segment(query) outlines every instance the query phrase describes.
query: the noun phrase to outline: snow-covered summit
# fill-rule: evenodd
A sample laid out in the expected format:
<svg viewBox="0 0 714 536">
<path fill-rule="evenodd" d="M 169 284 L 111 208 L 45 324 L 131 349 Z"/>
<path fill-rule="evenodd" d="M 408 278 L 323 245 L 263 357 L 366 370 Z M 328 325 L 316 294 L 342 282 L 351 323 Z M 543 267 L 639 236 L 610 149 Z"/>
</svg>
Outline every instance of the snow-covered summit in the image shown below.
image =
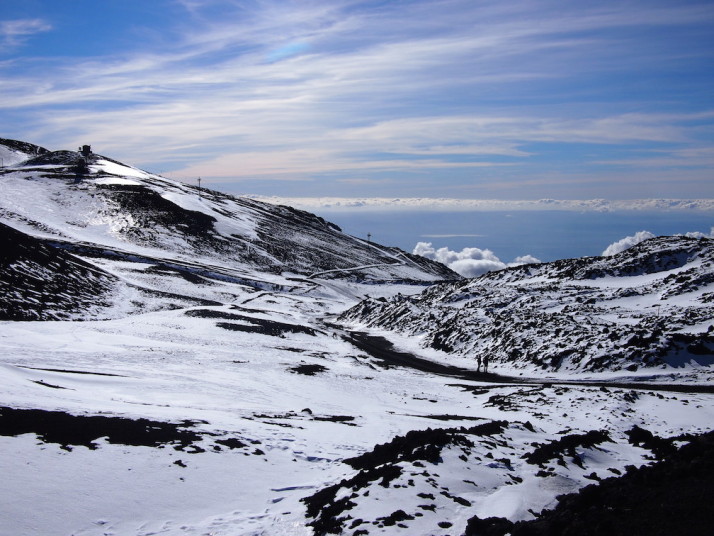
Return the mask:
<svg viewBox="0 0 714 536">
<path fill-rule="evenodd" d="M 142 258 L 152 263 L 163 262 L 252 282 L 255 287 L 284 284 L 287 277 L 349 278 L 362 281 L 401 280 L 423 282 L 460 277 L 442 265 L 394 248 L 380 246 L 345 234 L 336 226 L 310 213 L 283 206 L 277 206 L 191 186 L 150 173 L 97 154 L 74 151 L 49 151 L 30 144 L 9 140 L 0 140 L 0 147 L 6 156 L 5 167 L 0 172 L 0 221 L 18 231 L 71 251 L 99 258 Z"/>
</svg>

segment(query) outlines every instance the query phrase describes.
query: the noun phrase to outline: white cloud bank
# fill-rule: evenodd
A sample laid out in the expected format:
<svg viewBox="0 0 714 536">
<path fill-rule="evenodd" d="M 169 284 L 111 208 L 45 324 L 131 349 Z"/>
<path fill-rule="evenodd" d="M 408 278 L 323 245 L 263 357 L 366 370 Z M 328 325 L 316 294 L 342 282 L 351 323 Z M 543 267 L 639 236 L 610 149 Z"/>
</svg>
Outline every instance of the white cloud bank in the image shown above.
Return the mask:
<svg viewBox="0 0 714 536">
<path fill-rule="evenodd" d="M 639 231 L 634 235 L 626 237 L 609 245 L 602 253 L 603 256 L 611 256 L 626 250 L 635 245 L 648 239 L 656 237 L 655 235 L 648 231 Z"/>
<path fill-rule="evenodd" d="M 387 197 L 287 197 L 252 195 L 246 195 L 250 198 L 273 204 L 287 205 L 309 211 L 386 210 L 474 211 L 498 211 L 537 210 L 595 212 L 607 212 L 624 210 L 631 211 L 714 211 L 714 199 L 639 199 L 617 200 L 593 199 L 572 200 L 554 199 L 522 200 L 488 199 L 420 198 L 405 197 L 401 198 Z"/>
<path fill-rule="evenodd" d="M 453 251 L 446 247 L 434 248 L 431 242 L 418 242 L 413 250 L 413 254 L 421 256 L 440 262 L 464 277 L 476 277 L 491 271 L 501 270 L 508 267 L 529 264 L 542 263 L 539 259 L 531 255 L 519 256 L 509 263 L 504 263 L 491 250 L 472 247 L 465 248 L 460 251 Z M 621 252 L 644 241 L 656 237 L 654 233 L 644 230 L 619 240 L 609 245 L 603 252 L 602 256 L 611 256 Z M 681 236 L 696 238 L 714 238 L 714 226 L 709 233 L 695 232 L 688 232 Z"/>
<path fill-rule="evenodd" d="M 648 231 L 639 231 L 633 235 L 628 236 L 609 245 L 602 253 L 603 256 L 611 256 L 621 252 L 639 243 L 656 236 L 652 233 Z M 694 232 L 685 233 L 683 236 L 694 238 L 714 238 L 714 227 L 712 227 L 710 233 Z"/>
<path fill-rule="evenodd" d="M 460 251 L 453 251 L 445 247 L 435 249 L 430 242 L 418 242 L 412 253 L 443 263 L 454 271 L 465 277 L 475 277 L 491 271 L 501 270 L 507 267 L 533 263 L 540 263 L 540 260 L 530 255 L 517 257 L 512 263 L 503 263 L 491 250 L 472 247 L 465 248 Z"/>
</svg>

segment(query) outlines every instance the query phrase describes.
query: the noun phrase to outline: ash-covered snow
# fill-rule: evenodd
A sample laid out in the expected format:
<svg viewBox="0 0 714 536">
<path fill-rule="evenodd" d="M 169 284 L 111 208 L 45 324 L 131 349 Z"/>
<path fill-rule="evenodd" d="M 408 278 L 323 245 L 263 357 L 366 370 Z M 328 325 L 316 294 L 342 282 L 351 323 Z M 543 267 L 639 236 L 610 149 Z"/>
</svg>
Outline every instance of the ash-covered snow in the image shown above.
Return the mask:
<svg viewBox="0 0 714 536">
<path fill-rule="evenodd" d="M 714 402 L 706 359 L 710 321 L 710 241 L 658 240 L 609 258 L 516 268 L 481 278 L 425 287 L 457 276 L 438 264 L 348 236 L 315 215 L 186 186 L 98 156 L 89 156 L 89 173 L 76 174 L 76 152 L 39 154 L 28 148 L 27 157 L 0 173 L 0 220 L 5 243 L 0 281 L 6 313 L 0 327 L 0 535 L 313 535 L 331 527 L 349 534 L 455 535 L 464 533 L 469 519 L 502 516 L 516 522 L 556 503 L 556 496 L 655 459 L 651 444 L 631 440 L 636 426 L 664 439 L 709 431 L 714 420 Z M 399 349 L 433 361 L 473 369 L 474 330 L 485 329 L 500 313 L 512 323 L 521 314 L 523 333 L 512 332 L 512 349 L 522 343 L 532 353 L 595 335 L 589 326 L 606 326 L 620 337 L 656 329 L 662 361 L 653 369 L 644 358 L 651 346 L 633 344 L 603 366 L 599 385 L 577 383 L 593 354 L 588 353 L 570 369 L 569 384 L 529 378 L 534 359 L 507 368 L 494 342 L 491 366 L 497 373 L 517 369 L 518 378 L 429 372 L 392 362 L 370 352 L 349 332 L 363 326 L 390 339 Z M 429 348 L 432 332 L 450 326 L 470 338 L 444 337 L 442 349 Z M 644 370 L 675 385 L 641 385 Z M 639 372 L 616 370 L 626 364 L 639 364 Z M 337 315 L 356 305 L 339 325 Z M 533 318 L 549 321 L 526 329 Z"/>
</svg>

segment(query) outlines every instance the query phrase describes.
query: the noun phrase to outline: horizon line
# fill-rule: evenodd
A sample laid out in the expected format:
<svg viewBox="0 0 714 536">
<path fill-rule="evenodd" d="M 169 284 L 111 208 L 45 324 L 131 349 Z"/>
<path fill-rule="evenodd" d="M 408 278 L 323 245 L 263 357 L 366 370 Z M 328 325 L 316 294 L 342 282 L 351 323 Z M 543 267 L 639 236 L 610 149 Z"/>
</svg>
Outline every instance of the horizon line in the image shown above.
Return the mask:
<svg viewBox="0 0 714 536">
<path fill-rule="evenodd" d="M 389 209 L 404 210 L 463 211 L 540 210 L 604 212 L 617 211 L 665 211 L 714 212 L 714 198 L 683 199 L 667 198 L 621 199 L 554 199 L 550 198 L 533 200 L 440 198 L 416 197 L 292 197 L 246 194 L 238 196 L 273 204 L 282 204 L 304 209 L 341 210 L 380 210 Z"/>
</svg>

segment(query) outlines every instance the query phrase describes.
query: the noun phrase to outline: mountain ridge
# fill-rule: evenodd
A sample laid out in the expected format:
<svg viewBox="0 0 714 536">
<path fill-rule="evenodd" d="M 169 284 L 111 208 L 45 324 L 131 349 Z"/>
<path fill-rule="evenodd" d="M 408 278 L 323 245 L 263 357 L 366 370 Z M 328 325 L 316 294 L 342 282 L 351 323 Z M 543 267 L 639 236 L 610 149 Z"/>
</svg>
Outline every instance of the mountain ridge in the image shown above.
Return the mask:
<svg viewBox="0 0 714 536">
<path fill-rule="evenodd" d="M 680 367 L 693 362 L 702 366 L 714 363 L 714 330 L 710 327 L 714 312 L 714 240 L 706 238 L 661 237 L 648 240 L 611 257 L 589 257 L 513 267 L 460 282 L 437 284 L 415 296 L 397 296 L 390 299 L 368 299 L 341 314 L 340 321 L 370 328 L 384 329 L 421 337 L 423 346 L 462 356 L 473 356 L 475 362 L 488 359 L 493 366 L 515 370 L 573 371 L 636 370 L 641 367 Z"/>
<path fill-rule="evenodd" d="M 185 241 L 190 252 L 220 258 L 224 256 L 246 264 L 257 263 L 261 270 L 277 272 L 291 270 L 306 275 L 318 270 L 351 269 L 366 277 L 396 278 L 432 280 L 442 278 L 456 279 L 460 277 L 439 264 L 396 249 L 369 243 L 343 233 L 339 227 L 313 214 L 285 206 L 273 205 L 188 185 L 146 172 L 93 153 L 86 157 L 74 151 L 49 151 L 5 167 L 1 174 L 5 197 L 0 208 L 5 223 L 14 222 L 32 233 L 23 220 L 21 196 L 29 194 L 45 199 L 29 207 L 36 216 L 48 216 L 48 208 L 65 212 L 68 222 L 59 220 L 53 230 L 55 235 L 62 236 L 62 223 L 74 230 L 74 239 L 101 244 L 116 243 L 117 238 L 126 242 L 157 242 L 166 249 L 175 241 Z M 103 224 L 112 226 L 106 233 L 81 232 L 82 228 L 90 230 Z M 77 174 L 75 169 L 78 161 L 86 161 L 87 173 Z M 380 269 L 353 270 L 362 265 L 380 265 Z M 14 199 L 11 185 L 21 190 Z M 345 259 L 345 247 L 350 249 L 351 259 Z M 228 251 L 228 245 L 243 251 Z M 303 258 L 294 249 L 300 245 Z M 35 183 L 32 188 L 28 184 L 22 185 L 22 181 Z M 291 227 L 300 228 L 295 233 Z"/>
<path fill-rule="evenodd" d="M 0 221 L 49 247 L 55 247 L 95 263 L 101 260 L 132 259 L 157 266 L 170 266 L 182 273 L 198 273 L 209 280 L 215 278 L 240 282 L 257 289 L 291 287 L 290 278 L 338 278 L 369 282 L 398 281 L 426 284 L 438 279 L 456 279 L 460 277 L 441 264 L 392 248 L 372 243 L 347 235 L 337 226 L 313 214 L 285 206 L 277 206 L 188 185 L 149 173 L 98 154 L 69 151 L 49 151 L 36 145 L 10 140 L 0 140 L 0 146 L 19 157 L 0 171 Z M 67 275 L 59 273 L 54 276 L 60 280 Z M 131 276 L 125 269 L 123 277 Z"/>
</svg>

